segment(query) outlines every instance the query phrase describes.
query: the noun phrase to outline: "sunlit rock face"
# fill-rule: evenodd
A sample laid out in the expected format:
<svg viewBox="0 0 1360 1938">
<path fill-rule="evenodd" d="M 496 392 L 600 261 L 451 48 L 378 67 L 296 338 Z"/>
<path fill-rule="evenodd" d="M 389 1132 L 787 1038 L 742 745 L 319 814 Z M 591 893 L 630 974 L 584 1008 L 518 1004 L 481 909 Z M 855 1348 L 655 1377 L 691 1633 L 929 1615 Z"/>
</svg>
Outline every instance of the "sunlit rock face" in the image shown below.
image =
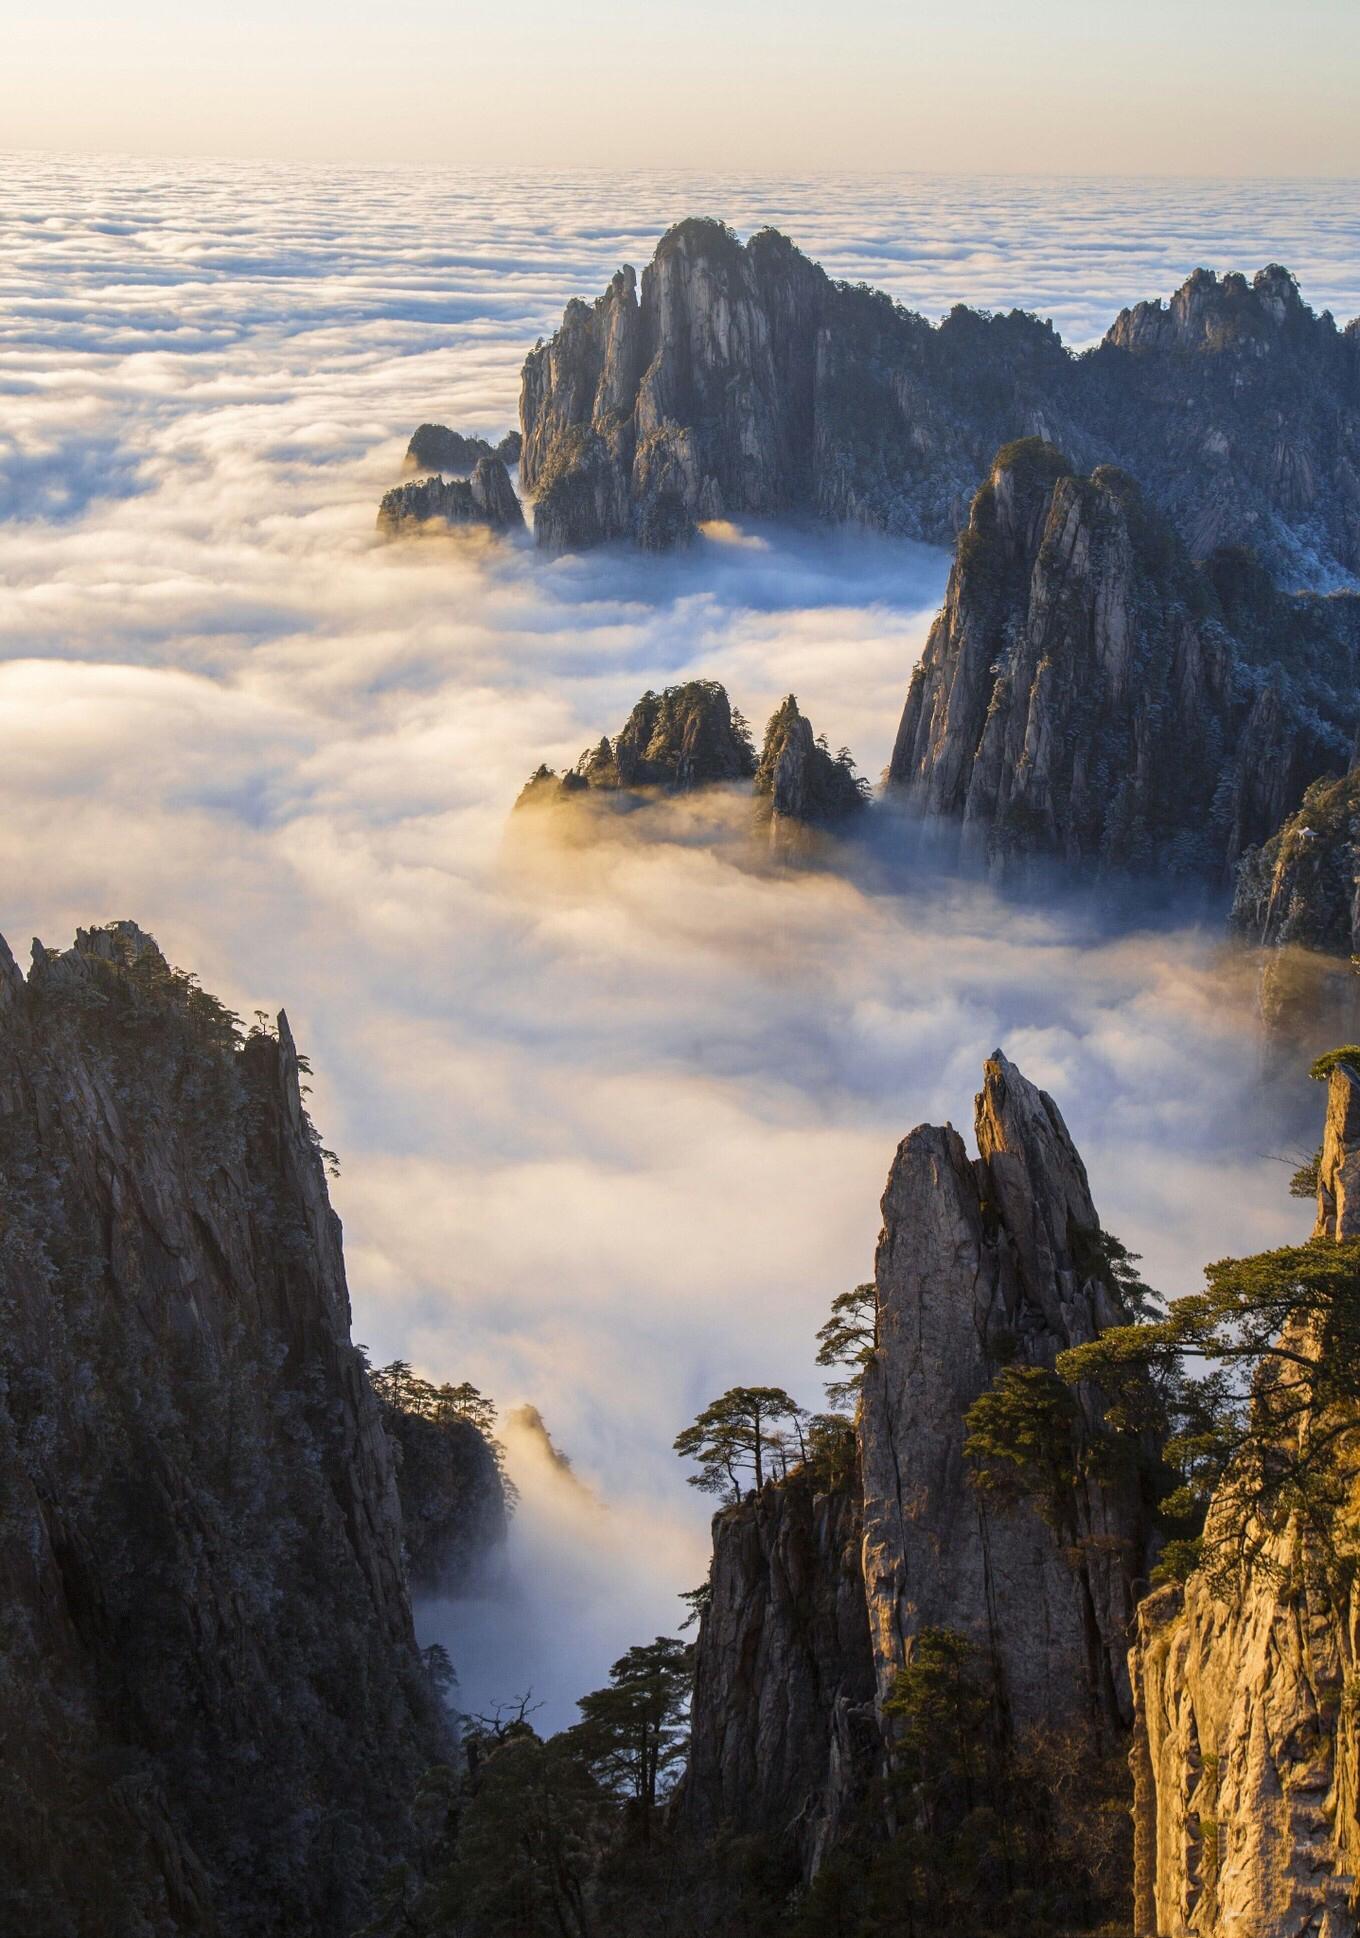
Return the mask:
<svg viewBox="0 0 1360 1938">
<path fill-rule="evenodd" d="M 751 781 L 757 766 L 747 726 L 720 683 L 710 680 L 694 680 L 643 695 L 614 739 L 606 736 L 583 752 L 574 769 L 560 776 L 546 765 L 539 768 L 523 789 L 516 804 L 519 808 L 564 800 L 596 790 L 619 796 L 660 792 L 682 794 L 713 785 Z"/>
<path fill-rule="evenodd" d="M 937 328 L 864 285 L 836 284 L 777 231 L 760 231 L 743 246 L 721 223 L 691 218 L 665 234 L 641 281 L 625 266 L 594 305 L 572 301 L 555 336 L 529 354 L 522 379 L 523 484 L 536 498 L 539 542 L 558 550 L 628 536 L 655 548 L 683 542 L 703 519 L 801 509 L 939 543 L 952 543 L 998 446 L 1032 434 L 1058 442 L 1083 469 L 1112 461 L 1132 471 L 1195 555 L 1246 542 L 1296 584 L 1360 572 L 1360 331 L 1311 312 L 1287 271 L 1272 264 L 1253 279 L 1198 270 L 1167 305 L 1147 302 L 1121 314 L 1098 349 L 1075 357 L 1048 324 L 1024 312 L 985 315 L 957 305 Z"/>
<path fill-rule="evenodd" d="M 1107 467 L 1081 478 L 1053 446 L 1027 439 L 999 452 L 959 541 L 946 600 L 911 682 L 889 770 L 889 782 L 919 813 L 959 827 L 965 850 L 1003 869 L 1026 856 L 1047 855 L 1087 872 L 1137 872 L 1226 883 L 1242 850 L 1273 832 L 1312 779 L 1346 761 L 1360 689 L 1360 595 L 1285 595 L 1244 554 L 1228 552 L 1198 567 L 1130 478 Z"/>
<path fill-rule="evenodd" d="M 1300 806 L 1263 845 L 1247 852 L 1239 867 L 1231 918 L 1233 929 L 1243 940 L 1264 948 L 1260 985 L 1262 1021 L 1272 1042 L 1312 1042 L 1320 1049 L 1355 1038 L 1360 987 L 1351 963 L 1360 953 L 1360 771 L 1353 770 L 1338 779 L 1316 781 L 1307 791 Z"/>
<path fill-rule="evenodd" d="M 130 923 L 82 932 L 64 954 L 37 945 L 26 982 L 0 944 L 0 1301 L 0 1653 L 0 1926 L 18 1932 L 337 1934 L 359 1923 L 373 1878 L 409 1844 L 408 1802 L 443 1740 L 411 1627 L 392 1451 L 351 1330 L 338 1221 L 328 1203 L 323 1157 L 301 1100 L 298 1059 L 286 1020 L 241 1042 L 229 1017 Z"/>
<path fill-rule="evenodd" d="M 842 830 L 855 821 L 866 806 L 866 791 L 857 779 L 848 748 L 835 757 L 815 735 L 810 720 L 801 712 L 795 696 L 789 694 L 769 720 L 755 777 L 758 827 L 767 831 L 770 851 L 774 857 L 796 859 L 804 852 L 808 836 L 820 831 Z"/>
<path fill-rule="evenodd" d="M 985 1499 L 971 1483 L 964 1451 L 966 1412 L 1005 1364 L 1051 1369 L 1059 1352 L 1129 1317 L 1108 1265 L 1085 1171 L 1055 1104 L 998 1052 L 988 1062 L 976 1109 L 977 1159 L 950 1127 L 919 1126 L 901 1143 L 887 1183 L 876 1267 L 877 1344 L 864 1378 L 856 1457 L 846 1474 L 828 1478 L 812 1463 L 716 1516 L 710 1598 L 696 1646 L 693 1758 L 678 1811 L 681 1827 L 708 1833 L 725 1820 L 760 1836 L 807 1877 L 846 1832 L 888 1746 L 881 1711 L 923 1630 L 944 1627 L 976 1644 L 989 1665 L 1005 1727 L 1020 1741 L 1031 1731 L 1074 1728 L 1117 1741 L 1133 1715 L 1126 1655 L 1137 1582 L 1147 1574 L 1149 1526 L 1136 1474 L 1074 1484 L 1048 1519 L 1034 1505 Z M 1080 1430 L 1090 1443 L 1105 1433 L 1098 1396 L 1079 1388 Z"/>
<path fill-rule="evenodd" d="M 1293 1511 L 1248 1525 L 1246 1558 L 1231 1589 L 1212 1585 L 1202 1572 L 1160 1590 L 1141 1604 L 1131 1662 L 1138 1715 L 1131 1761 L 1135 1777 L 1136 1933 L 1142 1938 L 1348 1938 L 1355 1932 L 1360 1864 L 1360 1725 L 1355 1698 L 1355 1639 L 1360 1608 L 1354 1585 L 1339 1581 L 1315 1532 Z M 1330 1074 L 1315 1237 L 1323 1243 L 1360 1239 L 1360 1071 L 1342 1063 Z M 1327 1348 L 1310 1319 L 1294 1343 L 1310 1357 Z M 1211 1541 L 1219 1506 L 1211 1508 L 1205 1537 Z"/>
<path fill-rule="evenodd" d="M 697 1647 L 691 1752 L 675 1818 L 684 1836 L 710 1837 L 719 1831 L 760 1835 L 798 1875 L 812 1876 L 843 1830 L 877 1756 L 873 1669 L 859 1555 L 861 1535 L 858 1488 L 854 1481 L 823 1490 L 812 1470 L 803 1469 L 715 1516 L 711 1592 Z"/>
<path fill-rule="evenodd" d="M 389 535 L 433 524 L 450 526 L 480 525 L 499 532 L 511 532 L 524 528 L 523 512 L 503 461 L 495 455 L 477 457 L 469 478 L 433 476 L 394 487 L 382 497 L 378 519 L 379 529 Z"/>
<path fill-rule="evenodd" d="M 863 1479 L 864 1579 L 879 1694 L 885 1698 L 921 1630 L 939 1626 L 960 1632 L 990 1654 L 1007 1716 L 1014 1730 L 1083 1721 L 1118 1728 L 1131 1714 L 1125 1655 L 1136 1581 L 1145 1574 L 1148 1528 L 1136 1481 L 1075 1484 L 1054 1525 L 1029 1504 L 998 1504 L 970 1486 L 964 1452 L 964 1414 L 1005 1364 L 1051 1368 L 1059 1353 L 1128 1318 L 1101 1254 L 1099 1223 L 1082 1163 L 1055 1104 L 998 1052 L 988 1062 L 976 1109 L 977 1160 L 970 1160 L 953 1128 L 919 1127 L 900 1145 L 885 1192 L 876 1267 L 878 1344 L 864 1379 L 860 1432 Z M 1097 1399 L 1080 1393 L 1085 1433 L 1103 1432 Z"/>
</svg>

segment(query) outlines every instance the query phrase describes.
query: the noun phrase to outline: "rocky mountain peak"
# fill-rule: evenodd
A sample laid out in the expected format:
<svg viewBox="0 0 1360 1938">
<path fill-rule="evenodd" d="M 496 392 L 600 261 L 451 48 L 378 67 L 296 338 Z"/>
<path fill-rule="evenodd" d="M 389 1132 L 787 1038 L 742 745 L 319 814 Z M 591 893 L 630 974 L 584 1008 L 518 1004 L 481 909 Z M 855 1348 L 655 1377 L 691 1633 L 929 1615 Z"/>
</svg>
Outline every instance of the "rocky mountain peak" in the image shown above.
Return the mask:
<svg viewBox="0 0 1360 1938">
<path fill-rule="evenodd" d="M 944 544 L 953 542 L 998 447 L 1035 435 L 1057 442 L 1083 470 L 1111 460 L 1136 477 L 1197 557 L 1223 544 L 1251 543 L 1299 584 L 1360 568 L 1360 473 L 1357 469 L 1356 335 L 1309 311 L 1288 271 L 1273 263 L 1248 278 L 1198 269 L 1167 302 L 1144 302 L 1120 313 L 1097 352 L 1073 357 L 1044 320 L 1018 311 L 986 315 L 957 304 L 938 328 L 868 287 L 835 283 L 778 231 L 761 231 L 744 244 L 720 221 L 692 217 L 666 232 L 636 291 L 632 269 L 622 270 L 594 306 L 573 299 L 554 338 L 530 352 L 523 374 L 524 486 L 536 495 L 538 540 L 549 548 L 578 547 L 627 536 L 655 549 L 685 542 L 702 520 L 797 509 Z"/>
<path fill-rule="evenodd" d="M 1140 354 L 1161 352 L 1266 355 L 1278 345 L 1280 328 L 1289 322 L 1325 328 L 1302 301 L 1294 275 L 1280 265 L 1271 263 L 1256 273 L 1249 284 L 1245 276 L 1233 271 L 1221 277 L 1205 267 L 1194 271 L 1166 304 L 1152 300 L 1121 311 L 1104 340 L 1111 346 Z"/>
<path fill-rule="evenodd" d="M 1075 1344 L 1103 1326 L 1124 1321 L 1108 1283 L 1095 1267 L 1094 1235 L 1100 1228 L 1085 1168 L 1054 1100 L 1029 1080 L 997 1049 L 984 1065 L 984 1084 L 975 1101 L 975 1137 L 990 1197 L 1010 1238 L 1026 1295 L 1059 1342 Z"/>
<path fill-rule="evenodd" d="M 1079 1483 L 1066 1512 L 1087 1556 L 1075 1574 L 1062 1540 L 1030 1508 L 984 1507 L 969 1485 L 963 1451 L 964 1415 L 1004 1364 L 1051 1367 L 1058 1353 L 1125 1315 L 1113 1288 L 1084 1169 L 1056 1105 L 999 1052 L 989 1059 L 976 1108 L 980 1158 L 974 1164 L 952 1127 L 921 1126 L 902 1141 L 889 1177 L 876 1262 L 877 1349 L 865 1373 L 859 1430 L 864 1492 L 864 1574 L 881 1698 L 923 1627 L 943 1626 L 972 1637 L 990 1651 L 1016 1728 L 1078 1716 L 1128 1714 L 1123 1638 L 1148 1533 L 1135 1489 L 1106 1491 Z M 998 1628 L 990 1615 L 998 1593 L 1007 1601 L 1007 1621 Z M 1023 1609 L 1001 1584 L 1027 1582 Z M 1092 1406 L 1087 1425 L 1099 1433 L 1099 1409 Z"/>
<path fill-rule="evenodd" d="M 1037 436 L 1011 442 L 997 453 L 986 481 L 970 507 L 968 527 L 981 541 L 998 543 L 1006 557 L 1028 567 L 1037 551 L 1054 486 L 1072 475 L 1072 465 L 1059 449 Z"/>
<path fill-rule="evenodd" d="M 683 793 L 702 786 L 751 780 L 757 766 L 747 726 L 719 681 L 696 679 L 641 696 L 615 738 L 604 737 L 581 754 L 574 770 L 563 776 L 541 765 L 521 793 L 517 806 L 536 804 L 593 789 L 615 792 L 650 790 Z"/>
<path fill-rule="evenodd" d="M 1017 1746 L 1039 1731 L 1117 1731 L 1131 1716 L 1125 1654 L 1136 1580 L 1145 1570 L 1148 1524 L 1136 1481 L 1077 1482 L 1057 1515 L 987 1496 L 970 1482 L 964 1416 L 1004 1367 L 1051 1369 L 1060 1350 L 1128 1317 L 1112 1279 L 1084 1168 L 1056 1104 L 998 1050 L 987 1062 L 976 1105 L 979 1157 L 975 1161 L 951 1126 L 917 1126 L 900 1144 L 887 1182 L 875 1269 L 875 1346 L 864 1372 L 854 1463 L 828 1472 L 813 1459 L 716 1516 L 710 1590 L 696 1651 L 693 1756 L 679 1805 L 681 1827 L 709 1834 L 723 1824 L 762 1838 L 808 1878 L 853 1826 L 855 1805 L 881 1766 L 893 1725 L 885 1709 L 924 1632 L 946 1630 L 979 1650 L 1005 1731 Z M 1104 1430 L 1098 1398 L 1081 1390 L 1082 1431 L 1095 1440 Z"/>
<path fill-rule="evenodd" d="M 912 679 L 889 769 L 889 783 L 926 817 L 958 824 L 963 848 L 1000 870 L 1045 853 L 1092 872 L 1134 871 L 1225 880 L 1244 848 L 1273 830 L 1311 779 L 1344 755 L 1353 728 L 1360 600 L 1280 594 L 1268 576 L 1233 569 L 1227 556 L 1201 570 L 1131 479 L 1112 465 L 1075 476 L 1052 445 L 1026 439 L 999 452 L 959 541 L 945 604 Z M 1231 588 L 1233 627 L 1217 593 L 1216 577 Z"/>
<path fill-rule="evenodd" d="M 469 475 L 480 459 L 497 457 L 507 466 L 519 462 L 521 438 L 517 430 L 509 431 L 494 445 L 482 437 L 465 435 L 439 424 L 426 423 L 419 426 L 411 438 L 406 453 L 407 465 L 423 471 L 438 471 L 446 474 Z"/>
<path fill-rule="evenodd" d="M 847 748 L 834 758 L 824 743 L 817 740 L 811 723 L 801 712 L 795 695 L 789 694 L 769 719 L 755 776 L 755 791 L 763 820 L 768 821 L 772 851 L 780 853 L 797 846 L 803 830 L 835 827 L 858 815 L 865 806 L 865 795 L 857 779 Z"/>
</svg>

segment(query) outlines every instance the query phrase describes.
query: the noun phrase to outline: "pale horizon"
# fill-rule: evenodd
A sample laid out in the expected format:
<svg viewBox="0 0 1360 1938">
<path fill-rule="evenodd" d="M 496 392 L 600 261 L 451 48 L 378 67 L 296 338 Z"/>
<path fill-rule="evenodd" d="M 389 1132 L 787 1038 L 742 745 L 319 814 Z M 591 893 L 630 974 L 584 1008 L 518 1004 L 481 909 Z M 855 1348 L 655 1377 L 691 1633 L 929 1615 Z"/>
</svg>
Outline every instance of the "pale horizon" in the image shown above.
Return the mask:
<svg viewBox="0 0 1360 1938">
<path fill-rule="evenodd" d="M 10 37 L 0 88 L 0 120 L 9 146 L 51 152 L 331 163 L 671 170 L 702 154 L 706 167 L 805 172 L 1345 179 L 1360 173 L 1360 11 L 1326 0 L 1305 0 L 1284 23 L 1266 0 L 1183 9 L 1155 0 L 1134 18 L 1063 0 L 1012 8 L 998 25 L 989 10 L 859 1 L 830 13 L 799 0 L 777 10 L 761 1 L 619 11 L 593 0 L 566 13 L 536 0 L 493 16 L 459 20 L 428 0 L 413 0 L 397 24 L 370 9 L 299 4 L 285 20 L 257 0 L 185 14 L 156 0 L 129 0 L 114 21 L 62 0 Z"/>
</svg>

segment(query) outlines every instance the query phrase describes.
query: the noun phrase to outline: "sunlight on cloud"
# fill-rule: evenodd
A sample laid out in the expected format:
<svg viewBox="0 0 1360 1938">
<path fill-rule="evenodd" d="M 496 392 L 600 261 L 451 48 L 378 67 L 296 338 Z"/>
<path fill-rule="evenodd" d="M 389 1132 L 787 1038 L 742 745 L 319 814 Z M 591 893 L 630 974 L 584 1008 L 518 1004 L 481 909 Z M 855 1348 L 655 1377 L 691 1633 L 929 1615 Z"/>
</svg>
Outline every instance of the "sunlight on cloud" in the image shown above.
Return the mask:
<svg viewBox="0 0 1360 1938">
<path fill-rule="evenodd" d="M 1253 190 L 1058 188 L 838 182 L 784 189 L 703 179 L 573 187 L 433 177 L 414 217 L 394 178 L 242 170 L 137 176 L 28 162 L 13 175 L 0 255 L 0 735 L 6 935 L 64 943 L 78 923 L 131 914 L 240 1012 L 284 1004 L 316 1070 L 312 1108 L 336 1149 L 357 1333 L 375 1353 L 539 1407 L 605 1505 L 563 1504 L 560 1477 L 511 1446 L 525 1501 L 496 1607 L 524 1662 L 513 1689 L 472 1604 L 443 1616 L 469 1682 L 489 1697 L 533 1683 L 560 1719 L 628 1644 L 676 1626 L 675 1593 L 702 1573 L 707 1506 L 687 1489 L 669 1443 L 697 1407 L 734 1379 L 778 1381 L 814 1401 L 813 1335 L 832 1297 L 870 1269 L 882 1184 L 898 1137 L 921 1119 L 967 1124 L 983 1058 L 997 1043 L 1057 1096 L 1087 1159 L 1100 1212 L 1168 1291 L 1190 1287 L 1203 1258 L 1298 1236 L 1302 1219 L 1269 1155 L 1290 1140 L 1292 1106 L 1260 1088 L 1248 990 L 1227 982 L 1212 922 L 1105 933 L 1080 906 L 902 870 L 890 826 L 839 871 L 774 875 L 750 841 L 749 802 L 721 794 L 636 817 L 603 816 L 587 843 L 553 820 L 508 828 L 510 804 L 540 759 L 560 766 L 622 723 L 642 689 L 697 675 L 721 679 L 757 727 L 786 692 L 876 776 L 948 570 L 942 553 L 856 534 L 725 523 L 673 560 L 616 551 L 557 562 L 484 538 L 382 544 L 373 514 L 422 418 L 498 437 L 512 421 L 523 349 L 686 207 L 718 208 L 745 228 L 777 219 L 838 274 L 870 277 L 932 313 L 958 298 L 1033 303 L 1088 339 L 1124 300 L 1167 290 L 1194 261 L 1292 260 L 1311 299 L 1355 311 L 1355 210 Z M 505 1611 L 534 1573 L 551 1583 L 557 1614 Z"/>
</svg>

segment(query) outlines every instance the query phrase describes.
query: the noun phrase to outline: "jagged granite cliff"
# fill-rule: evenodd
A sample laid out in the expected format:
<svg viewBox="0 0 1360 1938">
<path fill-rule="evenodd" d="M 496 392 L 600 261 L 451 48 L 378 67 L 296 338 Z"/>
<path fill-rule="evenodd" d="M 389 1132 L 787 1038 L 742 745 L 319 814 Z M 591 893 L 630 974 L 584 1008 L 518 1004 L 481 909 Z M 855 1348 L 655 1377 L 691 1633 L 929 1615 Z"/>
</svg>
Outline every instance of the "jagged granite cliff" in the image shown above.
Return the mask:
<svg viewBox="0 0 1360 1938">
<path fill-rule="evenodd" d="M 542 764 L 528 780 L 515 805 L 520 808 L 582 800 L 597 792 L 626 806 L 656 793 L 677 794 L 717 785 L 753 784 L 755 831 L 774 859 L 794 861 L 808 857 L 817 834 L 846 829 L 867 806 L 868 785 L 858 777 L 848 748 L 833 756 L 790 694 L 769 719 L 758 761 L 746 720 L 717 681 L 696 680 L 641 697 L 619 734 L 583 751 L 574 767 L 561 774 Z"/>
<path fill-rule="evenodd" d="M 799 708 L 795 695 L 788 695 L 768 721 L 754 780 L 759 824 L 768 829 L 771 852 L 776 855 L 797 855 L 808 830 L 835 830 L 854 820 L 867 805 L 867 787 L 857 777 L 848 747 L 834 757 Z"/>
<path fill-rule="evenodd" d="M 1090 872 L 1134 871 L 1226 881 L 1244 849 L 1265 839 L 1297 803 L 1309 781 L 1348 758 L 1360 688 L 1360 594 L 1282 595 L 1248 556 L 1229 551 L 1198 567 L 1128 476 L 1104 467 L 1082 478 L 1053 446 L 1026 439 L 1002 449 L 974 500 L 951 574 L 946 601 L 912 678 L 889 769 L 889 783 L 918 813 L 960 826 L 964 849 L 1000 866 L 1043 853 Z"/>
<path fill-rule="evenodd" d="M 1233 1593 L 1226 1595 L 1201 1571 L 1142 1602 L 1131 1660 L 1137 1715 L 1134 1750 L 1137 1938 L 1353 1938 L 1360 1913 L 1360 1720 L 1356 1659 L 1360 1604 L 1355 1585 L 1339 1583 L 1296 1511 L 1253 1522 Z M 1330 1075 L 1315 1237 L 1323 1243 L 1360 1239 L 1360 1068 L 1342 1061 Z M 1314 1319 L 1294 1343 L 1309 1358 L 1328 1349 Z M 1206 1535 L 1212 1539 L 1217 1508 L 1211 1506 Z"/>
<path fill-rule="evenodd" d="M 472 1420 L 445 1408 L 429 1410 L 384 1400 L 383 1422 L 397 1449 L 397 1486 L 401 1512 L 404 1562 L 411 1591 L 416 1596 L 455 1596 L 475 1589 L 483 1563 L 505 1544 L 513 1502 L 492 1437 Z"/>
<path fill-rule="evenodd" d="M 1004 1365 L 1051 1368 L 1059 1353 L 1128 1318 L 1102 1252 L 1101 1230 L 1083 1165 L 1054 1102 L 997 1052 L 988 1062 L 976 1107 L 977 1160 L 970 1160 L 954 1129 L 922 1126 L 902 1141 L 889 1176 L 876 1263 L 877 1345 L 863 1382 L 859 1435 L 863 1478 L 864 1574 L 879 1691 L 884 1698 L 922 1628 L 949 1627 L 985 1648 L 1005 1711 L 1013 1731 L 1075 1719 L 1118 1728 L 1131 1714 L 1125 1655 L 1136 1580 L 1145 1574 L 1149 1525 L 1136 1481 L 1078 1482 L 1051 1524 L 1032 1505 L 992 1501 L 968 1484 L 963 1416 Z M 1094 1438 L 1103 1432 L 1098 1402 L 1083 1391 L 1081 1432 Z"/>
<path fill-rule="evenodd" d="M 300 1097 L 298 1058 L 286 1020 L 242 1040 L 231 1018 L 129 923 L 81 932 L 65 953 L 36 945 L 27 981 L 0 943 L 0 1181 L 0 1927 L 45 1938 L 157 1938 L 174 1933 L 334 1938 L 356 1927 L 372 1878 L 410 1843 L 409 1804 L 419 1772 L 441 1752 L 442 1730 L 412 1632 L 391 1451 L 351 1330 L 338 1222 L 329 1206 L 322 1157 Z"/>
<path fill-rule="evenodd" d="M 725 689 L 716 681 L 699 679 L 643 695 L 614 739 L 606 736 L 582 753 L 574 769 L 561 776 L 545 766 L 539 768 L 523 789 L 516 806 L 536 805 L 594 789 L 610 794 L 628 794 L 643 790 L 683 793 L 709 785 L 748 781 L 755 775 L 756 759 L 746 722 L 732 707 Z"/>
<path fill-rule="evenodd" d="M 964 1415 L 1005 1366 L 1051 1369 L 1059 1352 L 1128 1319 L 1083 1169 L 1056 1105 L 998 1052 L 989 1061 L 975 1111 L 979 1156 L 971 1161 L 953 1129 L 921 1126 L 901 1143 L 887 1184 L 876 1266 L 876 1346 L 864 1376 L 853 1472 L 827 1484 L 812 1463 L 716 1516 L 710 1598 L 696 1647 L 692 1758 L 677 1811 L 682 1831 L 710 1834 L 725 1822 L 756 1836 L 807 1878 L 842 1837 L 891 1744 L 884 1707 L 923 1630 L 948 1629 L 980 1649 L 1001 1729 L 1016 1746 L 1038 1732 L 1075 1728 L 1104 1743 L 1121 1740 L 1133 1714 L 1126 1660 L 1135 1584 L 1146 1572 L 1151 1524 L 1137 1473 L 1128 1466 L 1076 1482 L 1046 1515 L 1032 1500 L 995 1500 L 970 1484 Z M 1089 1449 L 1105 1436 L 1098 1396 L 1079 1390 L 1074 1429 Z"/>
<path fill-rule="evenodd" d="M 759 1834 L 803 1876 L 813 1875 L 838 1836 L 876 1760 L 879 1738 L 874 1715 L 874 1676 L 860 1562 L 861 1525 L 857 1484 L 821 1487 L 815 1470 L 805 1467 L 714 1517 L 711 1592 L 697 1648 L 689 1763 L 675 1813 L 685 1836 Z"/>
<path fill-rule="evenodd" d="M 958 305 L 937 328 L 870 288 L 835 282 L 775 230 L 762 230 L 743 245 L 721 222 L 689 218 L 666 233 L 640 280 L 625 266 L 595 303 L 570 302 L 558 333 L 528 355 L 521 388 L 522 482 L 536 497 L 539 542 L 571 549 L 626 535 L 658 548 L 685 540 L 702 519 L 802 508 L 939 543 L 951 543 L 997 447 L 1033 434 L 1059 442 L 1083 468 L 1114 461 L 1135 473 L 1195 553 L 1247 542 L 1297 583 L 1324 583 L 1337 572 L 1360 573 L 1360 330 L 1308 310 L 1288 272 L 1272 264 L 1253 279 L 1198 270 L 1170 300 L 1123 311 L 1097 349 L 1074 357 L 1047 323 L 1020 311 L 988 316 Z"/>
<path fill-rule="evenodd" d="M 430 524 L 483 526 L 495 531 L 510 532 L 524 528 L 523 512 L 502 459 L 493 455 L 478 457 L 469 478 L 432 476 L 394 487 L 384 494 L 378 514 L 379 530 L 389 535 Z"/>
</svg>

